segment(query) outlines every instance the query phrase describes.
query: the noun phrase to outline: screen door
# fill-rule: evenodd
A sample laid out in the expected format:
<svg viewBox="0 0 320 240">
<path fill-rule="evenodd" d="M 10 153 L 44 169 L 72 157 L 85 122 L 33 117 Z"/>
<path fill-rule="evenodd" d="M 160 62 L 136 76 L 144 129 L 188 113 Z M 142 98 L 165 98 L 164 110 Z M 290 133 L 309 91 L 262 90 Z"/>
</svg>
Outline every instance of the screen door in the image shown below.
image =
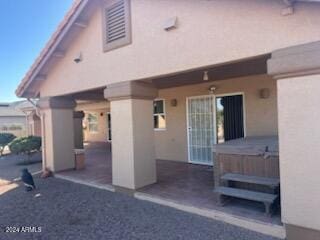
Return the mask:
<svg viewBox="0 0 320 240">
<path fill-rule="evenodd" d="M 213 165 L 213 155 L 212 148 L 215 143 L 215 103 L 214 96 L 210 95 L 209 96 L 191 97 L 187 99 L 187 109 L 188 131 L 188 146 L 189 162 L 198 164 Z"/>
</svg>

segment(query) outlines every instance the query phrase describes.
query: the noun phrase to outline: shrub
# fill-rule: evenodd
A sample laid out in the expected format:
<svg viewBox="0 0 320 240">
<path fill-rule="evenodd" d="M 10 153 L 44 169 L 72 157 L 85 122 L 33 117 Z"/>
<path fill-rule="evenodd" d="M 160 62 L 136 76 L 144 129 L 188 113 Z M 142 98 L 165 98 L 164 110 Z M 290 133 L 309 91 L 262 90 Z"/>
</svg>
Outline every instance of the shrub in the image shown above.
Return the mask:
<svg viewBox="0 0 320 240">
<path fill-rule="evenodd" d="M 41 146 L 41 137 L 31 136 L 27 137 L 24 137 L 18 138 L 14 140 L 9 144 L 9 148 L 11 152 L 11 153 L 18 154 L 26 154 L 28 157 L 29 160 L 30 155 L 40 150 Z"/>
<path fill-rule="evenodd" d="M 0 156 L 2 156 L 3 152 L 5 147 L 16 138 L 16 136 L 10 133 L 0 133 Z"/>
</svg>

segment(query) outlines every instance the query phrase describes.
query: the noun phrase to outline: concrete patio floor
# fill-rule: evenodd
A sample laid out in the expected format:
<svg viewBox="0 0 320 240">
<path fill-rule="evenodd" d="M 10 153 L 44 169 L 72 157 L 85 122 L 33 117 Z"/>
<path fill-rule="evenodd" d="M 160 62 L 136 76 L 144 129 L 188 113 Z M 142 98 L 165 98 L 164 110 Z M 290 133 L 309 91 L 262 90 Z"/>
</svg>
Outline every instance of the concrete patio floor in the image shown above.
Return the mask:
<svg viewBox="0 0 320 240">
<path fill-rule="evenodd" d="M 138 190 L 137 192 L 188 206 L 204 209 L 220 211 L 231 215 L 253 220 L 259 222 L 276 225 L 282 225 L 279 212 L 277 212 L 271 217 L 264 215 L 264 208 L 263 204 L 239 199 L 235 199 L 229 202 L 226 206 L 222 207 L 217 204 L 215 195 L 213 191 L 214 186 L 213 169 L 209 166 L 197 165 L 179 162 L 161 160 L 157 160 L 157 183 L 148 186 Z M 58 174 L 76 180 L 88 182 L 90 184 L 99 185 L 104 184 L 111 187 L 112 183 L 112 173 L 111 148 L 110 143 L 88 143 L 85 145 L 86 167 L 84 170 L 76 171 L 68 171 Z"/>
</svg>

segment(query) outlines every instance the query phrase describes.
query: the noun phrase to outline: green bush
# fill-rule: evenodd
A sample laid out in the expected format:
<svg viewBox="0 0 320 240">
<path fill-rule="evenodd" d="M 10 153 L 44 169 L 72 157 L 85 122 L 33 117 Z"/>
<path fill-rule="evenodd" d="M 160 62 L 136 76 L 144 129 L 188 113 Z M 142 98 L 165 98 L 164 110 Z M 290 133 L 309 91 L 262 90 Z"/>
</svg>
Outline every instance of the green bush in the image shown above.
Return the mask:
<svg viewBox="0 0 320 240">
<path fill-rule="evenodd" d="M 24 137 L 18 138 L 14 140 L 9 144 L 9 148 L 11 152 L 11 153 L 18 154 L 24 154 L 28 155 L 28 157 L 33 153 L 39 151 L 41 148 L 41 137 L 31 136 L 27 137 Z"/>
<path fill-rule="evenodd" d="M 16 136 L 10 133 L 0 133 L 0 156 L 2 156 L 3 152 L 5 147 L 16 138 Z"/>
</svg>

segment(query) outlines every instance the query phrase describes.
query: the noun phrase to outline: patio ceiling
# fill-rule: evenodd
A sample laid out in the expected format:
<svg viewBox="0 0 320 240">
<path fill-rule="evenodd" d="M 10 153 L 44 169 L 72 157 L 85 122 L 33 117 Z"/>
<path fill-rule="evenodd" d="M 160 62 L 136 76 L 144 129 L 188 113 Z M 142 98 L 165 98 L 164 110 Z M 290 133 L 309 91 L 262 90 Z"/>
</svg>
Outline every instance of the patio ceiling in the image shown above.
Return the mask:
<svg viewBox="0 0 320 240">
<path fill-rule="evenodd" d="M 192 84 L 197 84 L 207 82 L 227 79 L 247 76 L 258 75 L 267 73 L 267 60 L 272 56 L 268 54 L 255 57 L 238 61 L 214 66 L 210 66 L 190 71 L 168 75 L 169 76 L 164 76 L 147 81 L 152 83 L 159 89 L 175 87 Z M 204 71 L 208 71 L 209 81 L 204 81 L 203 79 Z"/>
<path fill-rule="evenodd" d="M 154 84 L 155 88 L 161 89 L 181 86 L 185 85 L 198 84 L 206 82 L 210 82 L 227 79 L 248 76 L 259 75 L 267 73 L 267 60 L 272 56 L 269 54 L 259 56 L 228 63 L 213 66 L 209 66 L 184 72 L 176 73 L 165 76 L 158 77 L 153 79 L 143 80 L 136 80 Z M 104 86 L 103 88 L 91 89 L 83 92 L 73 93 L 66 96 L 79 101 L 100 101 L 105 100 L 104 95 Z M 204 81 L 203 79 L 204 71 L 208 71 L 209 81 Z"/>
</svg>

